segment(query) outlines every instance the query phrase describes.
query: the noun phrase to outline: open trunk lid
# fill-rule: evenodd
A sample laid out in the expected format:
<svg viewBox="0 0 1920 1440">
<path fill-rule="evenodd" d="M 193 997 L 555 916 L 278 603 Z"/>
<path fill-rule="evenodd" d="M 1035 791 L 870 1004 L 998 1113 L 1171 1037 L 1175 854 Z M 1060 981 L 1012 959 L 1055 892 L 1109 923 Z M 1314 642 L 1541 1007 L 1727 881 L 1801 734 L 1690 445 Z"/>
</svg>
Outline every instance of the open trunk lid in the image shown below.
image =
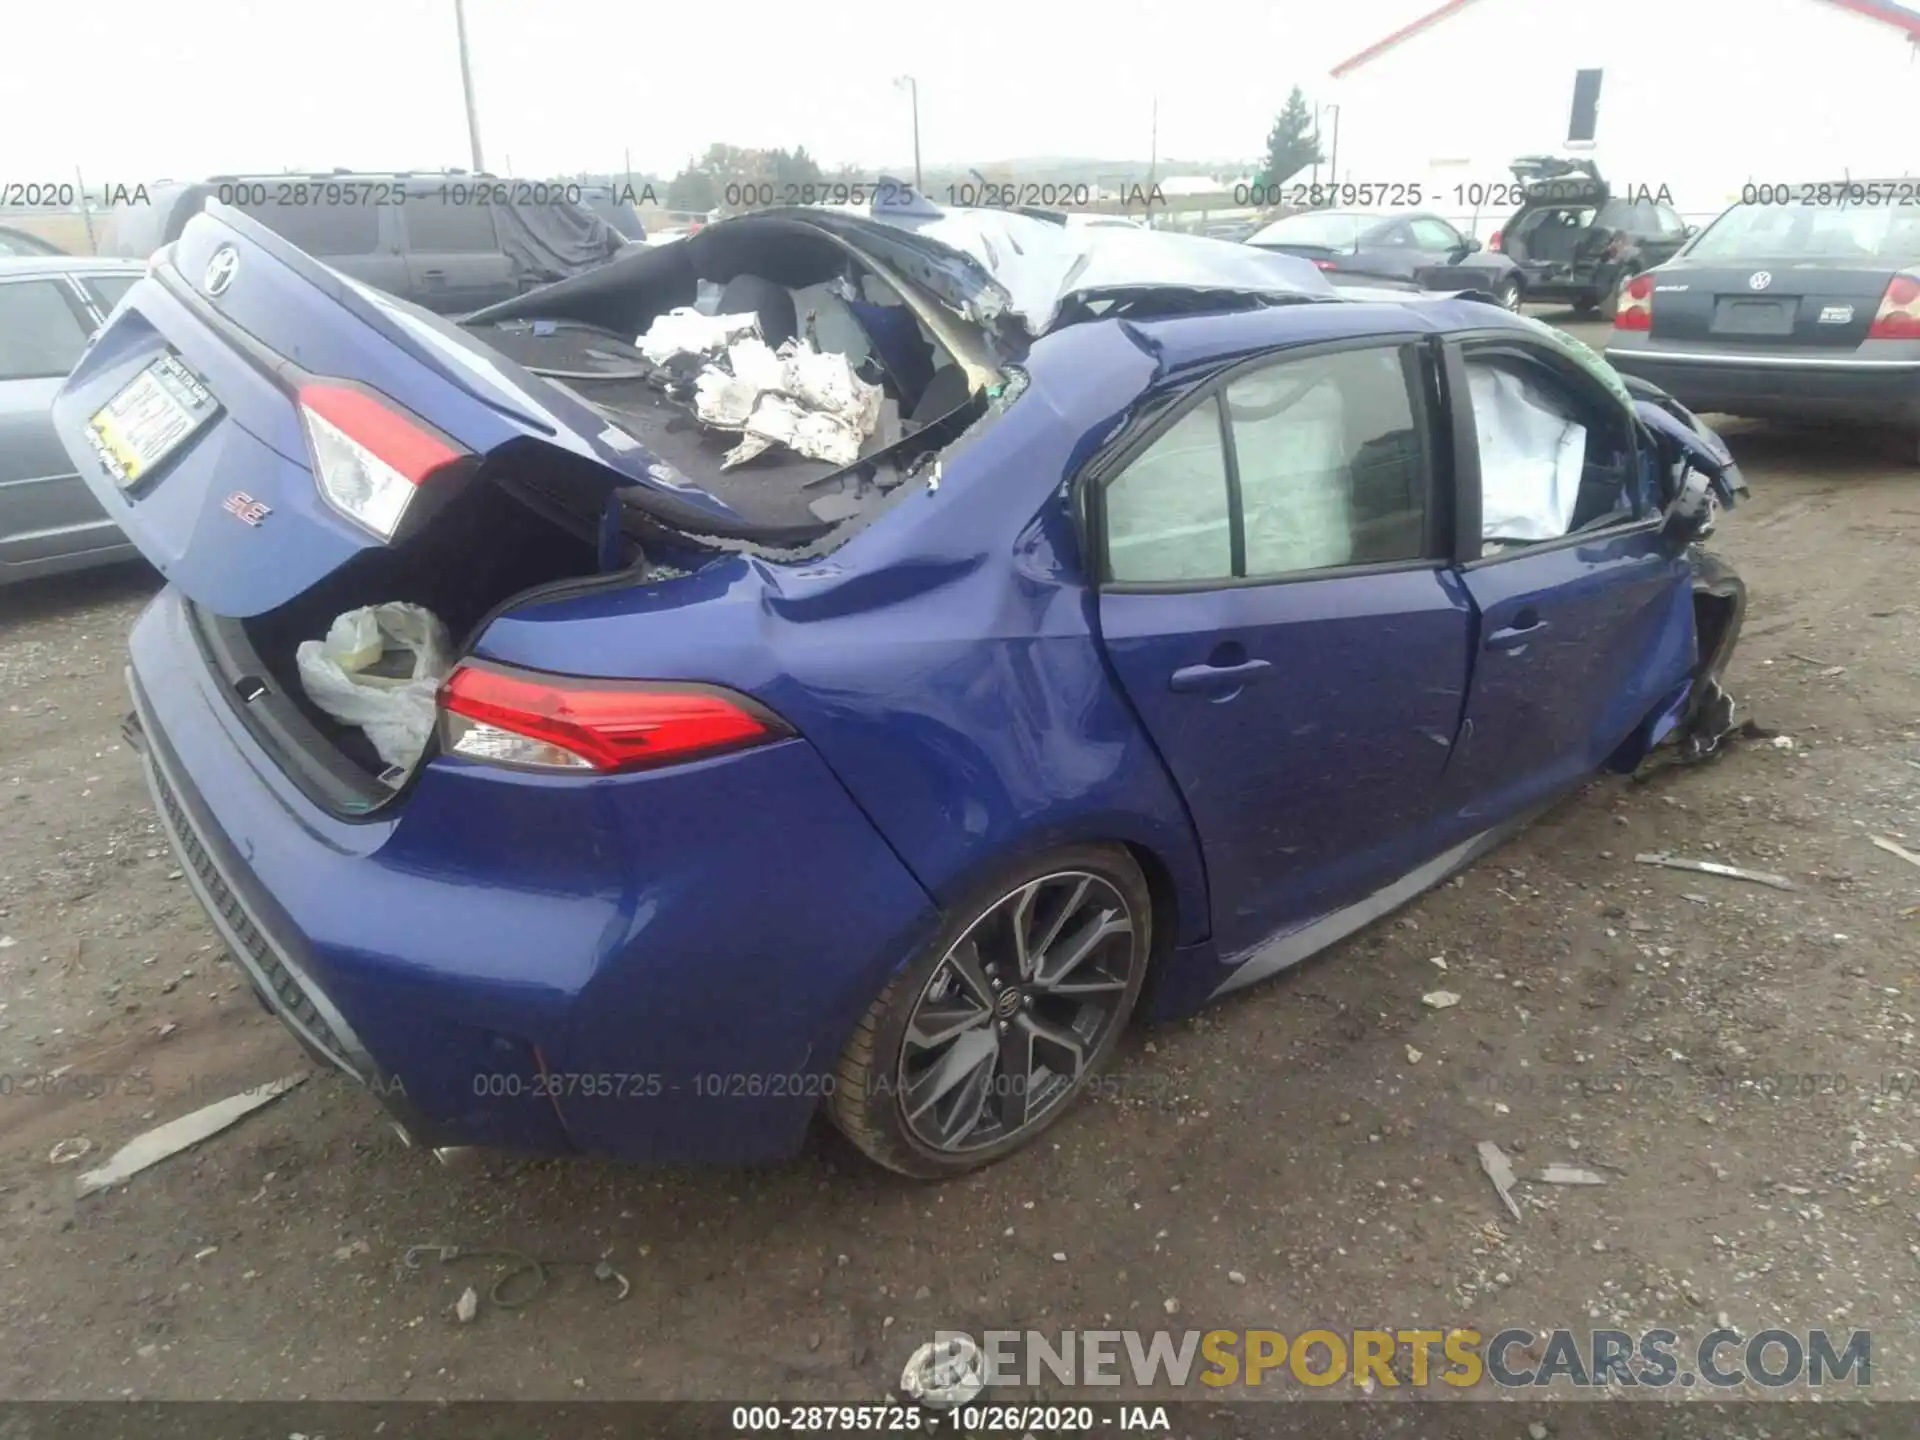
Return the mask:
<svg viewBox="0 0 1920 1440">
<path fill-rule="evenodd" d="M 1519 156 L 1510 163 L 1510 171 L 1524 187 L 1525 204 L 1560 202 L 1602 205 L 1611 197 L 1610 187 L 1592 160 L 1540 155 Z"/>
<path fill-rule="evenodd" d="M 139 550 L 193 601 L 222 616 L 251 617 L 283 605 L 360 554 L 398 540 L 427 520 L 493 451 L 517 441 L 551 446 L 593 463 L 567 467 L 588 488 L 648 487 L 724 524 L 737 513 L 660 462 L 581 400 L 523 370 L 453 326 L 341 276 L 230 207 L 211 201 L 133 289 L 57 394 L 52 413 L 63 444 L 92 492 Z M 381 534 L 386 500 L 358 519 L 318 482 L 319 450 L 373 473 L 340 437 L 413 483 L 393 527 Z"/>
</svg>

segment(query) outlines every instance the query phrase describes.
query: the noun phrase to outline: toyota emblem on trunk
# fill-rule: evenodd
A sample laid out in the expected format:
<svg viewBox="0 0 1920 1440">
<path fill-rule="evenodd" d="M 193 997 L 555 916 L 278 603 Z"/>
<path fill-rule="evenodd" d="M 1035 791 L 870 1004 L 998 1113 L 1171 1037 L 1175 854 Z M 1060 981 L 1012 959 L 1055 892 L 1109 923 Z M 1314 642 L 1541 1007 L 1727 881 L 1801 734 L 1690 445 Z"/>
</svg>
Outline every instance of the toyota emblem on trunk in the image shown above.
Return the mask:
<svg viewBox="0 0 1920 1440">
<path fill-rule="evenodd" d="M 230 245 L 223 245 L 215 251 L 210 260 L 203 277 L 203 288 L 210 297 L 218 297 L 228 289 L 237 273 L 238 263 L 237 251 Z"/>
<path fill-rule="evenodd" d="M 1750 288 L 1757 291 L 1766 289 L 1770 286 L 1772 279 L 1771 273 L 1767 271 L 1760 271 L 1751 275 L 1748 282 Z"/>
</svg>

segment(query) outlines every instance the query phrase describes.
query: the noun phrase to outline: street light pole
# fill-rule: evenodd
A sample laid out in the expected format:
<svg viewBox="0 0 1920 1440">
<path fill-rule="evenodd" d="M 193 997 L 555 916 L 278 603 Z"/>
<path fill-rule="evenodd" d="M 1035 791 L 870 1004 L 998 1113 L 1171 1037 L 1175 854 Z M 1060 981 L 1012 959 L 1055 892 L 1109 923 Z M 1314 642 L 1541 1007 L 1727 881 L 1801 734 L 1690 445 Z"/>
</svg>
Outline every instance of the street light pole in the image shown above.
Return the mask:
<svg viewBox="0 0 1920 1440">
<path fill-rule="evenodd" d="M 1333 118 L 1329 163 L 1330 183 L 1337 186 L 1339 182 L 1337 163 L 1340 119 L 1340 104 L 1329 104 L 1326 108 L 1332 112 Z"/>
<path fill-rule="evenodd" d="M 478 123 L 474 87 L 471 69 L 464 12 L 464 0 L 454 0 L 461 72 L 470 142 L 472 167 L 475 173 L 483 173 L 485 169 Z"/>
<path fill-rule="evenodd" d="M 913 76 L 899 76 L 894 82 L 896 89 L 905 89 L 910 95 L 912 114 L 914 165 L 914 185 L 916 193 L 923 193 L 917 95 L 917 82 Z"/>
</svg>

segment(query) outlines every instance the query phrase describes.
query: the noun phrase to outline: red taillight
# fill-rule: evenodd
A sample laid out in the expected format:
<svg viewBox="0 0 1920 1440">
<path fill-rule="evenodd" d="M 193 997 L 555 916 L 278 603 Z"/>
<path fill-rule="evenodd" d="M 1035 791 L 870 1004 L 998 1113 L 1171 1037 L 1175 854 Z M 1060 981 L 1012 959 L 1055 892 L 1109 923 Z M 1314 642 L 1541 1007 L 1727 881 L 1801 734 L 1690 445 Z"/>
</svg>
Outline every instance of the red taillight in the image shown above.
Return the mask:
<svg viewBox="0 0 1920 1440">
<path fill-rule="evenodd" d="M 1337 269 L 1337 265 L 1335 261 L 1320 259 L 1315 259 L 1312 263 L 1318 268 L 1322 270 L 1333 270 Z"/>
<path fill-rule="evenodd" d="M 1920 277 L 1903 273 L 1892 277 L 1868 333 L 1868 339 L 1885 339 L 1908 340 L 1920 339 Z"/>
<path fill-rule="evenodd" d="M 328 421 L 415 485 L 433 470 L 460 457 L 461 453 L 367 392 L 345 385 L 322 382 L 301 386 L 296 395 L 302 407 Z"/>
<path fill-rule="evenodd" d="M 440 693 L 444 749 L 469 758 L 535 769 L 612 772 L 674 764 L 779 739 L 792 733 L 776 718 L 747 699 L 715 687 L 691 683 L 594 680 L 463 664 L 449 676 Z"/>
<path fill-rule="evenodd" d="M 1495 230 L 1488 241 L 1488 249 L 1492 252 L 1502 252 L 1503 231 Z"/>
<path fill-rule="evenodd" d="M 392 539 L 417 487 L 433 471 L 456 460 L 464 453 L 378 396 L 354 386 L 336 381 L 317 381 L 300 386 L 296 395 L 313 458 L 316 482 L 329 503 L 383 539 Z"/>
<path fill-rule="evenodd" d="M 1651 331 L 1653 280 L 1652 273 L 1642 273 L 1624 287 L 1615 315 L 1614 329 L 1627 331 Z"/>
</svg>

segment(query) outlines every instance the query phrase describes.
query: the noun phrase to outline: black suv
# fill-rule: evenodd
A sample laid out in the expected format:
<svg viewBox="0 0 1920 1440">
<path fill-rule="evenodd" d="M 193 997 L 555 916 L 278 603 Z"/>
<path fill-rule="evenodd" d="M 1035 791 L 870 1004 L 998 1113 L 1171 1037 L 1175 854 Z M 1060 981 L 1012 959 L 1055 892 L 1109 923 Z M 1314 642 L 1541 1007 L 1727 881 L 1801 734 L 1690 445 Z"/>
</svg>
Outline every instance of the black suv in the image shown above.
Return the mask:
<svg viewBox="0 0 1920 1440">
<path fill-rule="evenodd" d="M 1528 301 L 1567 301 L 1580 315 L 1612 319 L 1622 286 L 1636 275 L 1673 257 L 1693 232 L 1669 204 L 1648 195 L 1616 196 L 1592 161 L 1528 155 L 1513 162 L 1512 173 L 1524 187 L 1522 208 L 1491 239 L 1489 248 L 1508 255 L 1524 274 Z"/>
<path fill-rule="evenodd" d="M 628 244 L 577 182 L 522 181 L 460 171 L 367 173 L 338 170 L 328 173 L 214 176 L 195 182 L 162 181 L 145 188 L 152 203 L 115 209 L 101 253 L 142 259 L 173 240 L 209 199 L 232 205 L 337 271 L 441 314 L 467 313 L 601 264 Z"/>
</svg>

